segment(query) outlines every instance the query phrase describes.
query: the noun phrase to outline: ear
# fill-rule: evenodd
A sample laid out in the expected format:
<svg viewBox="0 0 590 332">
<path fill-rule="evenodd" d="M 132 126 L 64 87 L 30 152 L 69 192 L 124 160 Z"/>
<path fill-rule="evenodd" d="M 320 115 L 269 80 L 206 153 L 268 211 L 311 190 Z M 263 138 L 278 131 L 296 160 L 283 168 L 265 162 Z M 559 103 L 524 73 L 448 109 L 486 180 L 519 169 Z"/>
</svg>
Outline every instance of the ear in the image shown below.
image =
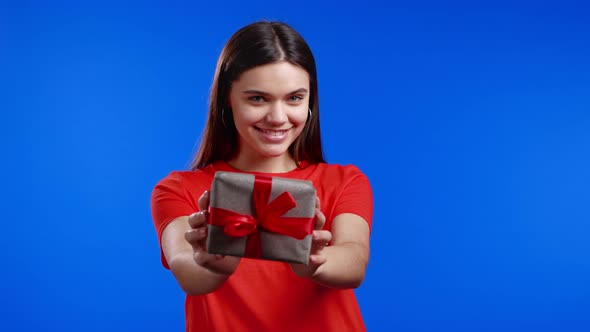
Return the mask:
<svg viewBox="0 0 590 332">
<path fill-rule="evenodd" d="M 230 109 L 232 108 L 230 95 L 228 93 L 228 95 L 226 99 L 226 108 Z"/>
</svg>

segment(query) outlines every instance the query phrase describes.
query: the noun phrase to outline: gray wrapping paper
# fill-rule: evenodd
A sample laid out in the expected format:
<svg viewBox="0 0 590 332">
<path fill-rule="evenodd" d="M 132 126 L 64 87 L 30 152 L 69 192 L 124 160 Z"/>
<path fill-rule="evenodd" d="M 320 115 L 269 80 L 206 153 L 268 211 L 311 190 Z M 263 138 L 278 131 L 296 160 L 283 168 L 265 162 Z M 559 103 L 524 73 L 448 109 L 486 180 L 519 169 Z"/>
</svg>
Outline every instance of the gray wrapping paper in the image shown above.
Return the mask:
<svg viewBox="0 0 590 332">
<path fill-rule="evenodd" d="M 206 245 L 208 253 L 233 256 L 257 258 L 271 260 L 307 264 L 309 260 L 312 238 L 311 233 L 300 240 L 290 236 L 271 232 L 262 228 L 256 230 L 260 236 L 261 257 L 252 257 L 246 254 L 246 246 L 249 236 L 237 237 L 227 235 L 222 227 L 209 224 Z M 215 174 L 210 193 L 210 207 L 228 210 L 243 215 L 255 216 L 253 195 L 255 176 L 251 174 L 219 171 Z M 315 213 L 316 191 L 311 181 L 289 179 L 278 177 L 272 177 L 272 188 L 268 204 L 283 193 L 288 192 L 296 202 L 296 206 L 285 213 L 280 217 L 314 218 Z"/>
</svg>

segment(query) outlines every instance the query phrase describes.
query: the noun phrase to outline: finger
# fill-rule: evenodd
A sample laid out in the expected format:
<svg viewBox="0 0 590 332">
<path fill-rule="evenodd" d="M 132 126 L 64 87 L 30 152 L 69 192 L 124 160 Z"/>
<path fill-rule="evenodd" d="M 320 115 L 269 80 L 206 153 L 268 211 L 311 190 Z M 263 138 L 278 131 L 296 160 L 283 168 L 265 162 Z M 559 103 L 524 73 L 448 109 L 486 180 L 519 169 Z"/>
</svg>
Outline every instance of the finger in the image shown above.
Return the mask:
<svg viewBox="0 0 590 332">
<path fill-rule="evenodd" d="M 198 201 L 198 207 L 200 211 L 207 211 L 209 206 L 210 198 L 210 193 L 207 189 L 200 197 Z"/>
<path fill-rule="evenodd" d="M 324 243 L 317 243 L 312 246 L 312 249 L 310 253 L 310 257 L 314 255 L 317 255 L 321 253 L 326 248 L 326 244 Z"/>
<path fill-rule="evenodd" d="M 188 219 L 189 226 L 194 229 L 202 227 L 204 227 L 206 224 L 208 213 L 207 211 L 200 211 L 190 215 Z"/>
<path fill-rule="evenodd" d="M 326 219 L 324 214 L 323 214 L 319 208 L 316 208 L 315 213 L 315 222 L 314 229 L 319 230 L 324 228 L 325 222 Z"/>
<path fill-rule="evenodd" d="M 326 230 L 314 230 L 312 234 L 312 241 L 315 243 L 321 244 L 324 246 L 329 244 L 332 239 L 332 235 L 330 231 Z"/>
<path fill-rule="evenodd" d="M 200 229 L 195 229 L 185 232 L 185 240 L 195 248 L 199 247 L 200 249 L 202 246 L 202 242 L 206 237 L 207 236 L 206 232 L 206 228 L 198 228 Z"/>
<path fill-rule="evenodd" d="M 323 264 L 327 261 L 327 257 L 325 255 L 321 254 L 313 254 L 315 255 L 310 255 L 310 264 L 318 266 Z"/>
<path fill-rule="evenodd" d="M 196 263 L 200 265 L 209 269 L 213 268 L 214 267 L 210 264 L 216 261 L 218 261 L 224 258 L 224 256 L 222 255 L 215 255 L 207 253 L 205 250 L 195 250 L 194 256 L 193 256 Z"/>
<path fill-rule="evenodd" d="M 321 208 L 320 206 L 320 202 L 319 197 L 316 196 L 316 202 L 315 207 L 319 209 Z"/>
<path fill-rule="evenodd" d="M 209 261 L 210 261 L 212 257 L 213 256 L 209 254 L 202 250 L 195 250 L 194 255 L 194 259 L 197 264 L 206 267 Z"/>
<path fill-rule="evenodd" d="M 194 254 L 193 252 L 193 257 L 195 261 L 196 262 L 200 265 L 206 267 L 207 267 L 210 262 L 214 261 L 219 259 L 218 255 L 209 254 L 206 249 L 202 241 L 199 241 L 197 245 L 193 245 Z M 188 233 L 191 231 L 187 232 Z"/>
</svg>

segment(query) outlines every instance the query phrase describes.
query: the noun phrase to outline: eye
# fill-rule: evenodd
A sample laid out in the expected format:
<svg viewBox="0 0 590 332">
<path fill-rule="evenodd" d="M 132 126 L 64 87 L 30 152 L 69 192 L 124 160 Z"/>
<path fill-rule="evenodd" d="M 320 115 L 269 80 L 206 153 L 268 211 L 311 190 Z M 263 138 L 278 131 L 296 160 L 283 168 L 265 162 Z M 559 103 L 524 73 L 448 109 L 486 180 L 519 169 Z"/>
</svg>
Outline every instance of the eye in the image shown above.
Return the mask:
<svg viewBox="0 0 590 332">
<path fill-rule="evenodd" d="M 264 97 L 260 96 L 252 96 L 248 98 L 251 101 L 258 103 L 263 102 L 265 101 Z"/>
<path fill-rule="evenodd" d="M 303 98 L 302 96 L 298 95 L 294 95 L 289 98 L 289 101 L 294 102 L 298 102 L 302 100 Z"/>
</svg>

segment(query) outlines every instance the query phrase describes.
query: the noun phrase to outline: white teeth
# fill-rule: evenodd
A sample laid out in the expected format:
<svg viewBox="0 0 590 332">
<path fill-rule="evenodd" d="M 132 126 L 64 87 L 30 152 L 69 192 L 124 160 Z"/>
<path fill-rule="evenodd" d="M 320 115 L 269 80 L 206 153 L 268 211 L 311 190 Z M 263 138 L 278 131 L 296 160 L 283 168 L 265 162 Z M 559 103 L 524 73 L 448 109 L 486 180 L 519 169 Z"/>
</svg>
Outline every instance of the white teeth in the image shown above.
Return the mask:
<svg viewBox="0 0 590 332">
<path fill-rule="evenodd" d="M 283 135 L 286 131 L 287 130 L 280 131 L 276 131 L 272 130 L 260 129 L 265 133 L 274 136 L 279 136 Z"/>
</svg>

